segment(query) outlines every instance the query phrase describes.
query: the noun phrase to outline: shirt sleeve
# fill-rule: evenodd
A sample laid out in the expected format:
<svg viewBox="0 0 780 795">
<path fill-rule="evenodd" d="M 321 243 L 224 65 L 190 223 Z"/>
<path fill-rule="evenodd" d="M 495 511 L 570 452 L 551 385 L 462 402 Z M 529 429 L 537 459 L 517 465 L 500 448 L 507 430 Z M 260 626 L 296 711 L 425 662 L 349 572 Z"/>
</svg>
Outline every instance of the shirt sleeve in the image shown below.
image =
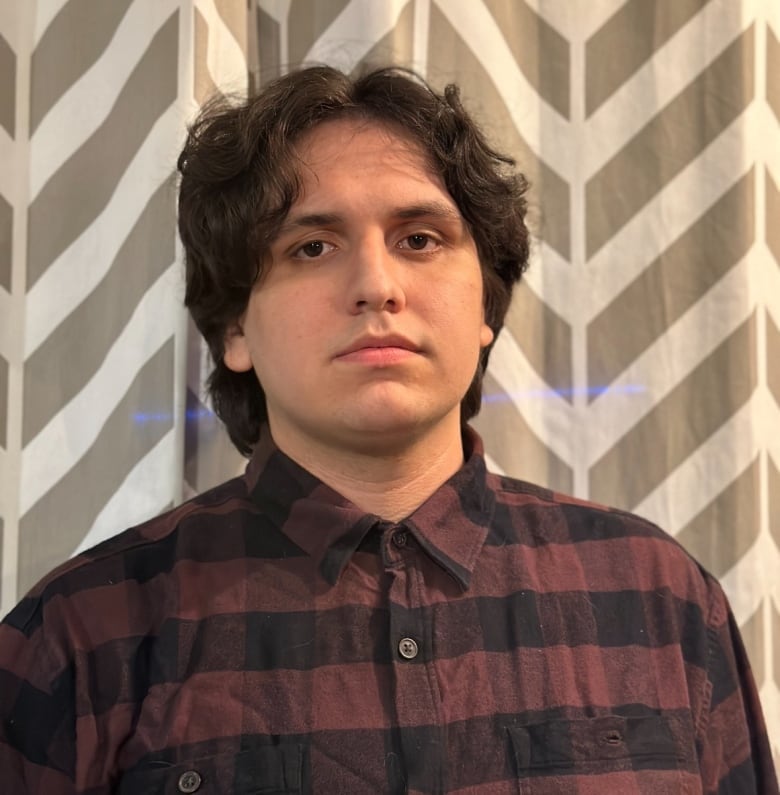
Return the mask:
<svg viewBox="0 0 780 795">
<path fill-rule="evenodd" d="M 700 762 L 704 792 L 714 794 L 739 793 L 743 795 L 778 795 L 778 785 L 766 728 L 755 683 L 738 627 L 721 588 L 714 580 L 710 580 L 711 591 L 710 620 L 708 630 L 708 659 L 705 706 L 699 720 Z"/>
<path fill-rule="evenodd" d="M 3 795 L 72 795 L 77 792 L 75 780 L 76 755 L 74 666 L 65 649 L 50 640 L 59 633 L 44 626 L 42 619 L 43 608 L 40 599 L 28 596 L 0 624 L 0 779 Z"/>
</svg>

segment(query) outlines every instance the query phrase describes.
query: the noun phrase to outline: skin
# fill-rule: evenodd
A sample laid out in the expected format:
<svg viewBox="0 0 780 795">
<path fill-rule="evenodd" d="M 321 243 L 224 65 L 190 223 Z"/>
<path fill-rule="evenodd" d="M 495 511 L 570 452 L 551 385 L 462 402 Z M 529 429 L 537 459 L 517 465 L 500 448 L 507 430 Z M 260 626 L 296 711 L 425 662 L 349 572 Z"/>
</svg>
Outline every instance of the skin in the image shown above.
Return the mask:
<svg viewBox="0 0 780 795">
<path fill-rule="evenodd" d="M 226 338 L 225 364 L 235 371 L 254 370 L 265 390 L 271 434 L 280 449 L 365 510 L 394 521 L 408 515 L 460 467 L 463 457 L 460 429 L 460 402 L 474 376 L 481 348 L 491 343 L 493 334 L 484 321 L 481 272 L 475 244 L 457 206 L 419 148 L 401 134 L 371 122 L 343 120 L 323 123 L 299 141 L 302 189 L 271 249 L 264 273 L 252 291 L 246 310 Z"/>
</svg>

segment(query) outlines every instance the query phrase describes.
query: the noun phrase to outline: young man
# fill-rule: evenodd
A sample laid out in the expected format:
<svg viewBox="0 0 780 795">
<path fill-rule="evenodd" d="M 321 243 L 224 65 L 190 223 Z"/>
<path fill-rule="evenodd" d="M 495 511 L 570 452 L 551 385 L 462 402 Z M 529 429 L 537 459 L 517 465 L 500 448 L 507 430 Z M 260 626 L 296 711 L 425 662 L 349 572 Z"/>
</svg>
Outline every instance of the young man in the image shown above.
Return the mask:
<svg viewBox="0 0 780 795">
<path fill-rule="evenodd" d="M 534 793 L 777 793 L 755 686 L 722 590 L 667 535 L 641 519 L 486 473 L 480 441 L 466 424 L 479 408 L 482 372 L 528 255 L 523 179 L 487 143 L 463 110 L 453 87 L 440 96 L 409 75 L 388 69 L 354 80 L 328 68 L 315 68 L 286 76 L 240 107 L 210 106 L 196 122 L 181 157 L 180 227 L 187 258 L 187 303 L 216 360 L 210 387 L 216 408 L 237 447 L 252 458 L 246 474 L 71 561 L 49 576 L 11 613 L 0 631 L 0 767 L 3 792 L 12 793 Z"/>
</svg>

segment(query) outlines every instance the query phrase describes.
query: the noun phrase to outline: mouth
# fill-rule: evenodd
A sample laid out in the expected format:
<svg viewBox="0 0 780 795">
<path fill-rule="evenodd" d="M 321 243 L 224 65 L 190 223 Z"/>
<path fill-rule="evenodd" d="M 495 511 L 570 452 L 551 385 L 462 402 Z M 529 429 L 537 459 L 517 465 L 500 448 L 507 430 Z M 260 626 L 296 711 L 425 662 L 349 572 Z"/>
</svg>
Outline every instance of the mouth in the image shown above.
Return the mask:
<svg viewBox="0 0 780 795">
<path fill-rule="evenodd" d="M 373 336 L 367 335 L 355 340 L 344 349 L 337 353 L 334 359 L 339 361 L 346 362 L 384 366 L 401 362 L 420 353 L 421 349 L 411 341 L 400 335 Z"/>
</svg>

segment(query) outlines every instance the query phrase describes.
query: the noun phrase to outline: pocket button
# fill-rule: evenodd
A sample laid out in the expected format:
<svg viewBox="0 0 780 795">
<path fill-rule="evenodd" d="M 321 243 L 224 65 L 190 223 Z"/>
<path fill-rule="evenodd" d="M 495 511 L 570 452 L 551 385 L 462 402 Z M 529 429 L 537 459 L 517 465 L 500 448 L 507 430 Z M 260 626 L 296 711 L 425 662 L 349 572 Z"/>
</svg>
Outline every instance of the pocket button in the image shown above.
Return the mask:
<svg viewBox="0 0 780 795">
<path fill-rule="evenodd" d="M 198 772 L 194 770 L 189 770 L 183 773 L 182 773 L 178 780 L 178 790 L 183 793 L 194 793 L 199 789 L 202 782 L 202 778 Z"/>
</svg>

